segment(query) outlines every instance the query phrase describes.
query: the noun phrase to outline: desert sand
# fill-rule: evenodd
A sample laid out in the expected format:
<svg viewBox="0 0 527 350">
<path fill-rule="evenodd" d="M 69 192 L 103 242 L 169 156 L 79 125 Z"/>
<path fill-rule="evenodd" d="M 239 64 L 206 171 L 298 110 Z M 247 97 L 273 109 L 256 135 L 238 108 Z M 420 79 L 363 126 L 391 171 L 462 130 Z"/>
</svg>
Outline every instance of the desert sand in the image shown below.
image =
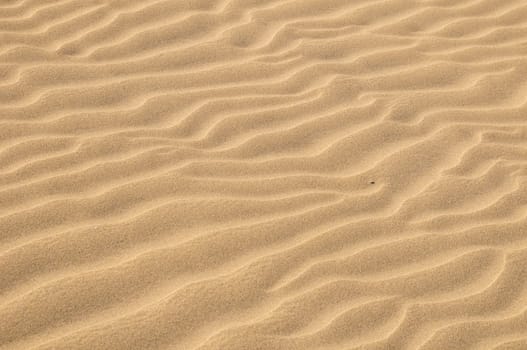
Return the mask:
<svg viewBox="0 0 527 350">
<path fill-rule="evenodd" d="M 517 0 L 0 0 L 0 350 L 152 350 L 352 350 L 513 350 L 527 349 L 527 1 Z"/>
</svg>

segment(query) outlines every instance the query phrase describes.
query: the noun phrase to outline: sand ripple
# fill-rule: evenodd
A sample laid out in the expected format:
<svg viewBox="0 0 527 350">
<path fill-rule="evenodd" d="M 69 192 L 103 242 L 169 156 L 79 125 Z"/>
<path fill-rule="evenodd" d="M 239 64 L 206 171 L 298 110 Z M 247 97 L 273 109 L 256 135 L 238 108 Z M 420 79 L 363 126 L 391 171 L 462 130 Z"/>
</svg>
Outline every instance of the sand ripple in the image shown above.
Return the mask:
<svg viewBox="0 0 527 350">
<path fill-rule="evenodd" d="M 249 350 L 360 349 L 364 350 L 527 349 L 527 14 L 527 3 L 519 0 L 111 0 L 0 0 L 0 349 L 117 349 Z"/>
</svg>

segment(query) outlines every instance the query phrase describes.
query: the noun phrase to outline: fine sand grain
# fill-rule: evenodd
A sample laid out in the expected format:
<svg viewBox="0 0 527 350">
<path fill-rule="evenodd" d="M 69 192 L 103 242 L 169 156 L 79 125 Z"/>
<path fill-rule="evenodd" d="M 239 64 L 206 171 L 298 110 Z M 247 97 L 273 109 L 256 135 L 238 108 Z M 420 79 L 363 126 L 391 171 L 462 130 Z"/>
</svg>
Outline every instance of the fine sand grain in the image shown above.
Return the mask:
<svg viewBox="0 0 527 350">
<path fill-rule="evenodd" d="M 527 2 L 523 0 L 0 0 L 0 350 L 313 350 L 527 350 Z"/>
</svg>

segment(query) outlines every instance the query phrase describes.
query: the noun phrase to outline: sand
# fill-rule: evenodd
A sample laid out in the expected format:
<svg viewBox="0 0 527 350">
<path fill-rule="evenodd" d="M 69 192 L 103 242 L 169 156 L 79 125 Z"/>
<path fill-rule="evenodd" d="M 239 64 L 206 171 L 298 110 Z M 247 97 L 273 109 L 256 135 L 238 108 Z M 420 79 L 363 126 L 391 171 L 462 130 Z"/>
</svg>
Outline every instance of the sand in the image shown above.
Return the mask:
<svg viewBox="0 0 527 350">
<path fill-rule="evenodd" d="M 157 349 L 206 350 L 406 350 L 518 350 L 527 348 L 527 2 L 519 0 L 0 0 L 0 350 L 134 350 Z"/>
</svg>

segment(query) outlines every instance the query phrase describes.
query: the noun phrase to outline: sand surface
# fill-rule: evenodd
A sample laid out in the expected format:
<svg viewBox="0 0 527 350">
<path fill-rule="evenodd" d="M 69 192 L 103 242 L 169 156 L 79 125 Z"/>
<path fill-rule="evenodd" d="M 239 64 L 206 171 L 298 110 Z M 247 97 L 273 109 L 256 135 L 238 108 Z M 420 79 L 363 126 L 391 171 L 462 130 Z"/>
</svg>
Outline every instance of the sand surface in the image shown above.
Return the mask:
<svg viewBox="0 0 527 350">
<path fill-rule="evenodd" d="M 515 0 L 0 0 L 0 350 L 152 350 L 352 350 L 526 350 L 527 346 L 527 1 Z"/>
</svg>

